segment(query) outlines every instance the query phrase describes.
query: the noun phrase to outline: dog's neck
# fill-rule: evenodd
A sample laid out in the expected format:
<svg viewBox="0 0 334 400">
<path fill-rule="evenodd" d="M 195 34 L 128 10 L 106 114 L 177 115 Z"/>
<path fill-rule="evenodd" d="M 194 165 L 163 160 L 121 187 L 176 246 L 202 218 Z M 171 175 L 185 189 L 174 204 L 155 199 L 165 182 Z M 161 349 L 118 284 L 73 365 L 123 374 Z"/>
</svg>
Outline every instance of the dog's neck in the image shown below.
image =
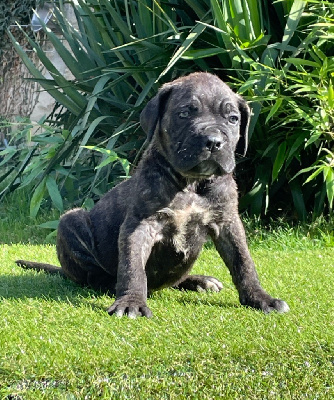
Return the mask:
<svg viewBox="0 0 334 400">
<path fill-rule="evenodd" d="M 213 176 L 211 178 L 199 179 L 186 177 L 177 171 L 168 160 L 154 145 L 150 145 L 145 152 L 143 156 L 142 161 L 139 165 L 139 171 L 141 168 L 141 166 L 146 164 L 143 160 L 148 159 L 154 160 L 153 164 L 149 163 L 150 167 L 150 172 L 152 172 L 152 165 L 154 165 L 154 169 L 158 170 L 159 176 L 164 176 L 164 180 L 169 187 L 166 193 L 170 193 L 170 194 L 176 190 L 176 192 L 183 191 L 186 189 L 199 193 L 206 192 L 211 187 L 211 183 L 217 178 Z"/>
<path fill-rule="evenodd" d="M 188 180 L 177 171 L 173 167 L 165 157 L 156 149 L 152 146 L 148 151 L 150 152 L 150 157 L 154 159 L 155 165 L 159 170 L 162 176 L 163 176 L 175 187 L 181 192 L 188 184 Z"/>
</svg>

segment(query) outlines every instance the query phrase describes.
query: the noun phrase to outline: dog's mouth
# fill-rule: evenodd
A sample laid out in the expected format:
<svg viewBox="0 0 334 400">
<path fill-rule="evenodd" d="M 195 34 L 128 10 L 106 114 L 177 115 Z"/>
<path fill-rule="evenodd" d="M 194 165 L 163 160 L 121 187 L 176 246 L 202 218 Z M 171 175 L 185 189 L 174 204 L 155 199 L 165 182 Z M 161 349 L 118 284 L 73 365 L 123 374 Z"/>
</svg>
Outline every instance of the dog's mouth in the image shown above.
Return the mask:
<svg viewBox="0 0 334 400">
<path fill-rule="evenodd" d="M 225 174 L 226 173 L 231 172 L 229 171 L 224 171 L 220 164 L 213 160 L 205 160 L 196 165 L 192 168 L 186 171 L 181 172 L 185 177 L 194 178 L 207 178 L 213 175 L 217 175 L 220 176 Z"/>
</svg>

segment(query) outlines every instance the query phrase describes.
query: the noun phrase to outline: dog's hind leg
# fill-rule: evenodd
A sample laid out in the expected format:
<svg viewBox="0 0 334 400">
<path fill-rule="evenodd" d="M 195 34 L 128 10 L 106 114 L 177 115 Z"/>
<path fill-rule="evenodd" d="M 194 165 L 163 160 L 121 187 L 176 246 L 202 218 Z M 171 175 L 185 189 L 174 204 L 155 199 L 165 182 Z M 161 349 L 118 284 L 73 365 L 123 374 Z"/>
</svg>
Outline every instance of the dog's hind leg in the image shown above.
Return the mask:
<svg viewBox="0 0 334 400">
<path fill-rule="evenodd" d="M 23 268 L 27 269 L 42 270 L 51 274 L 59 274 L 72 280 L 80 285 L 85 286 L 89 285 L 94 288 L 100 288 L 103 280 L 100 276 L 103 276 L 104 280 L 108 280 L 108 274 L 101 267 L 96 259 L 95 250 L 94 238 L 88 213 L 82 209 L 75 209 L 66 213 L 61 217 L 57 234 L 57 253 L 61 268 L 50 264 L 23 260 L 17 260 L 16 263 Z"/>
<path fill-rule="evenodd" d="M 217 279 L 213 277 L 204 275 L 187 275 L 173 287 L 180 290 L 185 290 L 201 292 L 208 291 L 219 292 L 223 287 L 222 283 Z"/>
<path fill-rule="evenodd" d="M 62 267 L 62 270 L 66 276 L 80 285 L 89 286 L 96 290 L 108 291 L 113 294 L 115 291 L 116 277 L 104 270 L 98 259 L 96 250 L 94 234 L 88 212 L 82 209 L 75 209 L 64 214 L 59 223 L 57 241 L 57 254 Z"/>
</svg>

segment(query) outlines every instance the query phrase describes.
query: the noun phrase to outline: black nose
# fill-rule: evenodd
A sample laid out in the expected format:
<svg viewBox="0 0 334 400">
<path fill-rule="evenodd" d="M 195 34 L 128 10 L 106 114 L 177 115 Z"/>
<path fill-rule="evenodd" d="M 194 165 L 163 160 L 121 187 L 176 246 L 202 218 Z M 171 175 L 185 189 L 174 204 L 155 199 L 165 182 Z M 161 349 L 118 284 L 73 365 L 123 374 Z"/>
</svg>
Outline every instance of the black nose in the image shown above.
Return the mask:
<svg viewBox="0 0 334 400">
<path fill-rule="evenodd" d="M 219 137 L 213 136 L 209 136 L 207 139 L 206 146 L 207 150 L 208 150 L 211 152 L 220 151 L 223 146 L 223 142 L 221 138 Z"/>
</svg>

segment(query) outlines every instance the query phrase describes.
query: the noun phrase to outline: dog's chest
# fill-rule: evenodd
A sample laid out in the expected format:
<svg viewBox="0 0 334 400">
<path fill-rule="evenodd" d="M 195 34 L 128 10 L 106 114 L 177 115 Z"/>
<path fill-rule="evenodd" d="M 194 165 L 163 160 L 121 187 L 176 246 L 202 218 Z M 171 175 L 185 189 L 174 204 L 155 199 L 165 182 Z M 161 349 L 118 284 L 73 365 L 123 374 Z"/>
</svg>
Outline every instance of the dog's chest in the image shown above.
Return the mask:
<svg viewBox="0 0 334 400">
<path fill-rule="evenodd" d="M 167 240 L 173 244 L 176 252 L 181 253 L 187 258 L 193 249 L 204 242 L 207 236 L 208 231 L 208 227 L 212 219 L 212 215 L 209 204 L 206 199 L 192 192 L 182 192 L 176 196 L 169 206 L 162 209 L 158 212 L 160 218 L 163 223 L 163 240 Z"/>
</svg>

